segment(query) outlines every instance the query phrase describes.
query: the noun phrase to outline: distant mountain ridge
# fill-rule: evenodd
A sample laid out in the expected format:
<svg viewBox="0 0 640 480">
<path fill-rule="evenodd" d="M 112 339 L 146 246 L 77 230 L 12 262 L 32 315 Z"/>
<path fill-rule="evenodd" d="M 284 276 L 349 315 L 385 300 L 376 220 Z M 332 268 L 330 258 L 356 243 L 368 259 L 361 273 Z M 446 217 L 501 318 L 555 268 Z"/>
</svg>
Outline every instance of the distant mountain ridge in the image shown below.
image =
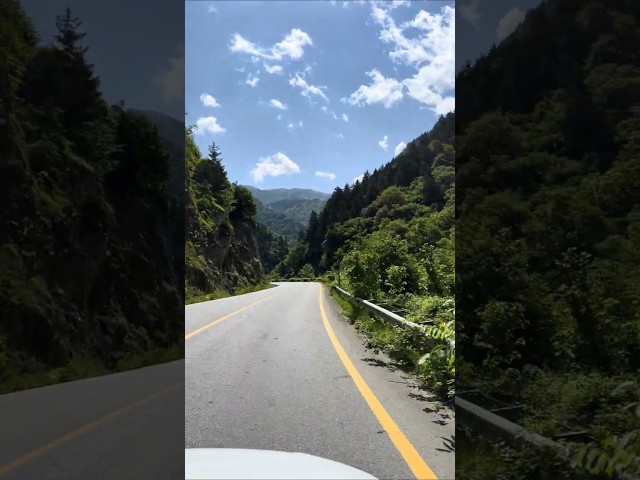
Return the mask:
<svg viewBox="0 0 640 480">
<path fill-rule="evenodd" d="M 283 200 L 327 200 L 331 195 L 331 194 L 310 189 L 304 189 L 296 188 L 288 189 L 284 188 L 270 189 L 260 189 L 256 187 L 247 185 L 242 185 L 250 190 L 254 197 L 265 205 Z"/>
</svg>

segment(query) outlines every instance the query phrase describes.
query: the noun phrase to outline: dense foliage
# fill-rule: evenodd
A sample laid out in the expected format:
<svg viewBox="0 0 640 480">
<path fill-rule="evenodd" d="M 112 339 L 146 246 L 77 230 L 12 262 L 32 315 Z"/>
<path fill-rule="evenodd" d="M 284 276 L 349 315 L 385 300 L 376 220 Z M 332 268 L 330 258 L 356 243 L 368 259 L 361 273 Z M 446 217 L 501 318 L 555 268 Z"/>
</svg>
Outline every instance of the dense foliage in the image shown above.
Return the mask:
<svg viewBox="0 0 640 480">
<path fill-rule="evenodd" d="M 266 206 L 258 200 L 256 200 L 257 208 L 257 214 L 256 218 L 258 223 L 262 224 L 272 232 L 285 238 L 288 245 L 293 245 L 297 240 L 301 232 L 305 230 L 305 225 L 295 220 L 288 216 L 283 212 Z"/>
<path fill-rule="evenodd" d="M 371 174 L 365 173 L 362 181 L 336 189 L 319 214 L 314 211 L 310 214 L 307 229 L 285 258 L 274 270 L 274 275 L 281 277 L 306 277 L 325 274 L 359 297 L 372 300 L 393 309 L 401 309 L 404 316 L 418 323 L 425 323 L 425 328 L 414 331 L 396 331 L 365 319 L 358 326 L 369 334 L 371 344 L 392 352 L 417 369 L 429 385 L 452 393 L 455 355 L 452 301 L 454 280 L 454 152 L 453 143 L 454 115 L 450 114 L 439 120 L 431 131 L 412 141 L 400 155 Z M 431 328 L 426 327 L 426 321 L 436 324 Z M 434 341 L 441 345 L 431 351 Z"/>
<path fill-rule="evenodd" d="M 0 0 L 0 154 L 0 201 L 3 206 L 0 225 L 0 390 L 6 391 L 124 368 L 138 355 L 150 359 L 153 353 L 180 347 L 183 329 L 182 292 L 180 287 L 182 255 L 174 237 L 182 228 L 182 200 L 169 191 L 171 154 L 155 128 L 145 117 L 118 106 L 110 107 L 101 96 L 99 84 L 82 43 L 81 23 L 68 10 L 56 20 L 58 32 L 55 45 L 39 45 L 37 33 L 17 0 Z"/>
<path fill-rule="evenodd" d="M 586 430 L 613 453 L 623 435 L 638 431 L 640 418 L 624 407 L 630 398 L 610 396 L 617 383 L 637 377 L 640 366 L 640 189 L 640 48 L 637 1 L 584 1 L 547 1 L 530 13 L 512 36 L 458 75 L 456 82 L 457 102 L 463 106 L 458 113 L 456 172 L 458 242 L 456 246 L 456 291 L 459 385 L 477 387 L 525 406 L 524 424 L 549 436 L 568 430 Z M 628 456 L 638 458 L 640 442 L 633 435 L 625 437 Z M 636 479 L 640 473 L 638 461 L 629 463 L 627 474 Z M 585 464 L 597 470 L 593 454 Z"/>
<path fill-rule="evenodd" d="M 263 284 L 265 277 L 256 242 L 256 202 L 248 188 L 229 182 L 218 147 L 214 144 L 209 147 L 208 158 L 203 158 L 193 138 L 192 127 L 185 130 L 186 197 L 185 202 L 186 219 L 185 256 L 185 292 L 188 299 L 221 290 L 232 293 L 250 286 Z"/>
</svg>

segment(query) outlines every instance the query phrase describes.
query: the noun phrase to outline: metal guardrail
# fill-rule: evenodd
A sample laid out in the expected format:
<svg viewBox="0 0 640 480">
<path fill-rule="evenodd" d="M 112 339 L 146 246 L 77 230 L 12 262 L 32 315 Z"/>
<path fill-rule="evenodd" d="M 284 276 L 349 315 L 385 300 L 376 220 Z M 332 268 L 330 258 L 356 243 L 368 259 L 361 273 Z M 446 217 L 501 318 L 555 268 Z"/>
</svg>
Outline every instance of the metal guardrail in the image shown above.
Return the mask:
<svg viewBox="0 0 640 480">
<path fill-rule="evenodd" d="M 281 279 L 271 280 L 272 283 L 281 282 L 315 282 L 319 280 L 308 278 L 289 278 L 287 279 Z"/>
<path fill-rule="evenodd" d="M 422 326 L 406 319 L 367 300 L 365 300 L 355 297 L 345 290 L 340 287 L 334 286 L 333 288 L 343 297 L 352 303 L 361 306 L 370 313 L 394 324 L 407 326 L 411 328 L 419 328 Z"/>
</svg>

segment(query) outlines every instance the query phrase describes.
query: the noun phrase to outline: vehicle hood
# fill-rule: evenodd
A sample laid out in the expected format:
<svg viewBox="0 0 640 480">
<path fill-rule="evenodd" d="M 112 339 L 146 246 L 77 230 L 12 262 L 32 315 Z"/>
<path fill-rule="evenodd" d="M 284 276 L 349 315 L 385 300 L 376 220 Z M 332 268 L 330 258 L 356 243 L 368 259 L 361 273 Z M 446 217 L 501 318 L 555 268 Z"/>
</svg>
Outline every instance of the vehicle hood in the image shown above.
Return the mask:
<svg viewBox="0 0 640 480">
<path fill-rule="evenodd" d="M 329 479 L 342 480 L 378 480 L 374 476 L 352 467 L 338 462 L 307 454 L 265 450 L 214 448 L 194 448 L 185 450 L 185 480 L 250 479 L 270 479 L 325 480 Z"/>
</svg>

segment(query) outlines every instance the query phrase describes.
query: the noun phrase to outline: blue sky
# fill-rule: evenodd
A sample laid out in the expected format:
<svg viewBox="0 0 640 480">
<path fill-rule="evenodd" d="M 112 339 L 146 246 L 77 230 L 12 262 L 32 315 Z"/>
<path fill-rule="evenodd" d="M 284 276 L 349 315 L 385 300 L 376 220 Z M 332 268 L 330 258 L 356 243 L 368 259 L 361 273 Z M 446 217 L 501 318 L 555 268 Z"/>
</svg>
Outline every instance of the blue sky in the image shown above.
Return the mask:
<svg viewBox="0 0 640 480">
<path fill-rule="evenodd" d="M 417 1 L 375 2 L 354 0 L 349 2 L 311 1 L 187 1 L 185 13 L 185 107 L 188 125 L 197 124 L 196 141 L 204 155 L 213 140 L 219 146 L 230 180 L 263 188 L 302 187 L 328 192 L 391 160 L 404 144 L 431 128 L 439 116 L 454 109 L 454 2 Z"/>
</svg>

